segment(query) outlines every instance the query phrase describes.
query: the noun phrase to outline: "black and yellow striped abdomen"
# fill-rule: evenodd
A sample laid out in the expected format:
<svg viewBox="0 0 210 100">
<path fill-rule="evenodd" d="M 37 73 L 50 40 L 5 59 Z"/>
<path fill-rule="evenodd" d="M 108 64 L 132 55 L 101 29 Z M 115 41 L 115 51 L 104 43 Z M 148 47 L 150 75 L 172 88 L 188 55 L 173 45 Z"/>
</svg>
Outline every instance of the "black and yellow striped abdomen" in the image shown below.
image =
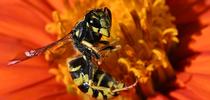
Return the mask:
<svg viewBox="0 0 210 100">
<path fill-rule="evenodd" d="M 76 85 L 78 85 L 78 87 L 81 91 L 90 95 L 95 98 L 100 99 L 107 99 L 118 94 L 117 92 L 111 92 L 112 89 L 119 89 L 124 87 L 124 84 L 116 81 L 109 75 L 98 69 L 90 62 L 87 64 L 85 57 L 86 56 L 81 56 L 72 60 L 68 60 L 67 63 L 70 69 L 70 73 L 73 80 Z M 93 69 L 92 75 L 89 75 L 90 68 L 94 68 Z"/>
</svg>

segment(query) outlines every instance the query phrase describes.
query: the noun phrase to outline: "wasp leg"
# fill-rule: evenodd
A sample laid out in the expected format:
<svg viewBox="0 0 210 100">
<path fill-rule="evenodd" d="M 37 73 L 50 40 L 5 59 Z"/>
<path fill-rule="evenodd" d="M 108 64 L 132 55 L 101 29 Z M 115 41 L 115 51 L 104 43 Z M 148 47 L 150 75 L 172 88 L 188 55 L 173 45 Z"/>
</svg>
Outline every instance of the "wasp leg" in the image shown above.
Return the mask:
<svg viewBox="0 0 210 100">
<path fill-rule="evenodd" d="M 99 50 L 99 51 L 108 50 L 119 49 L 120 45 L 115 44 L 118 43 L 116 42 L 120 40 L 114 40 L 114 41 L 110 43 L 109 41 L 103 40 L 98 41 L 100 42 L 98 43 L 106 45 Z"/>
<path fill-rule="evenodd" d="M 91 55 L 92 56 L 93 55 L 97 58 L 95 59 L 100 59 L 100 55 L 98 54 L 99 50 L 98 52 L 97 48 L 93 47 L 94 46 L 90 43 L 84 40 L 80 42 L 82 43 L 80 44 L 85 45 L 82 47 L 86 46 L 85 47 L 89 52 Z"/>
<path fill-rule="evenodd" d="M 90 85 L 91 88 L 98 90 L 109 92 L 111 92 L 111 89 L 106 87 L 98 86 Z"/>
<path fill-rule="evenodd" d="M 113 45 L 113 43 L 111 44 L 107 43 L 109 44 L 107 44 L 101 48 L 99 49 L 99 53 L 101 53 L 101 56 L 107 56 L 110 52 L 119 50 L 121 47 L 120 45 Z M 102 51 L 107 51 L 105 53 Z M 108 42 L 108 41 L 107 40 L 107 42 Z"/>
<path fill-rule="evenodd" d="M 109 41 L 103 40 L 99 40 L 101 41 L 97 42 L 105 45 L 109 45 L 111 43 Z"/>
<path fill-rule="evenodd" d="M 119 88 L 117 89 L 111 90 L 111 88 L 104 87 L 100 86 L 95 86 L 91 85 L 90 84 L 91 88 L 99 90 L 106 92 L 115 93 L 116 92 L 125 91 L 135 87 L 137 85 L 138 81 L 135 81 L 135 83 L 129 86 L 123 88 Z"/>
<path fill-rule="evenodd" d="M 111 45 L 110 46 L 110 42 L 105 40 L 100 40 L 98 43 L 106 45 L 99 50 L 99 51 L 108 50 L 114 49 L 116 47 Z"/>
<path fill-rule="evenodd" d="M 105 46 L 98 51 L 112 50 L 115 49 L 115 46 L 108 45 L 106 46 Z"/>
<path fill-rule="evenodd" d="M 89 85 L 92 90 L 96 92 L 92 94 L 96 96 L 97 93 L 97 99 L 107 99 L 113 96 L 116 96 L 118 94 L 115 92 L 116 93 L 112 92 L 111 93 L 111 88 L 100 86 L 96 86 L 92 84 L 93 85 Z"/>
<path fill-rule="evenodd" d="M 100 99 L 105 99 L 105 100 L 113 96 L 112 92 L 110 92 L 110 89 L 105 87 L 99 87 L 91 85 L 85 82 L 82 83 L 82 84 L 77 87 L 81 90 L 81 91 L 90 95 L 95 98 Z"/>
<path fill-rule="evenodd" d="M 136 79 L 135 83 L 129 86 L 122 88 L 112 90 L 112 92 L 116 92 L 125 91 L 135 87 L 137 85 L 138 81 Z"/>
</svg>

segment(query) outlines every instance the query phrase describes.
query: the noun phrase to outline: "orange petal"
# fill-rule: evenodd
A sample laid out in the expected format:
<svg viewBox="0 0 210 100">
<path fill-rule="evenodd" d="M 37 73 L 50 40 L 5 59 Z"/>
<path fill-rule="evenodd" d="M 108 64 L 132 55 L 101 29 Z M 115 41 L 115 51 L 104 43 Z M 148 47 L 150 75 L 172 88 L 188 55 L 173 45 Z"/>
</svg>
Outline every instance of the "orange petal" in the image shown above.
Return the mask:
<svg viewBox="0 0 210 100">
<path fill-rule="evenodd" d="M 7 93 L 11 91 L 17 90 L 20 88 L 22 88 L 31 84 L 33 84 L 42 80 L 44 80 L 53 76 L 48 74 L 48 68 L 49 68 L 42 58 L 38 57 L 29 61 L 24 62 L 20 64 L 13 66 L 6 66 L 6 65 L 10 58 L 11 60 L 19 50 L 22 50 L 26 48 L 27 46 L 23 44 L 21 44 L 21 42 L 12 38 L 0 36 L 0 47 L 1 45 L 0 52 L 1 50 L 0 55 L 1 55 L 0 60 L 0 82 L 1 80 L 0 87 L 0 93 L 1 95 Z"/>
<path fill-rule="evenodd" d="M 17 3 L 7 4 L 2 5 L 1 3 L 0 16 L 0 33 L 4 35 L 9 36 L 20 39 L 25 40 L 27 40 L 39 45 L 45 45 L 51 42 L 52 42 L 52 40 L 49 36 L 44 30 L 44 27 L 48 19 L 49 22 L 49 19 L 43 17 L 44 15 L 38 11 L 37 10 L 37 9 L 30 6 L 24 3 L 20 2 Z"/>
<path fill-rule="evenodd" d="M 210 39 L 209 41 L 210 33 L 209 35 L 210 31 L 210 26 L 207 27 L 201 30 L 201 34 L 200 32 L 201 35 L 193 35 L 192 40 L 193 38 L 194 42 L 193 40 L 189 46 L 192 50 L 198 51 L 202 53 L 203 52 L 209 52 L 210 50 L 210 45 L 209 47 L 210 43 Z"/>
<path fill-rule="evenodd" d="M 207 0 L 166 0 L 168 5 L 170 6 L 170 9 L 172 13 L 176 18 L 176 23 L 179 24 L 187 23 L 192 22 L 198 19 L 198 16 L 202 15 L 204 13 L 209 9 L 208 4 L 209 6 L 209 1 Z"/>
<path fill-rule="evenodd" d="M 33 48 L 35 46 L 37 46 L 25 40 L 22 40 L 22 41 L 18 39 L 12 37 L 1 35 L 0 36 L 0 48 L 1 46 L 0 51 L 1 51 L 0 54 L 1 55 L 0 59 L 0 63 L 1 67 L 4 66 L 6 66 L 9 60 L 13 59 L 17 54 L 26 50 L 26 49 Z M 45 61 L 42 57 L 36 57 L 31 60 L 26 61 L 21 64 L 26 64 L 36 66 L 36 65 L 39 66 L 45 66 L 47 65 Z"/>
<path fill-rule="evenodd" d="M 64 1 L 54 0 L 47 0 L 48 3 L 58 11 L 62 11 L 60 12 L 65 11 L 65 6 L 63 2 Z M 68 0 L 63 0 L 66 1 L 70 1 Z M 73 0 L 71 0 L 71 1 L 72 1 Z"/>
<path fill-rule="evenodd" d="M 177 100 L 202 100 L 202 98 L 197 95 L 197 94 L 192 91 L 188 89 L 180 89 L 176 90 L 170 93 L 171 97 L 175 98 Z"/>
<path fill-rule="evenodd" d="M 186 72 L 195 73 L 199 74 L 203 74 L 210 75 L 209 71 L 210 73 L 210 66 L 209 68 L 210 64 L 209 65 L 210 57 L 210 52 L 208 53 L 203 53 L 201 54 L 191 61 L 191 65 L 190 65 L 185 68 Z"/>
<path fill-rule="evenodd" d="M 206 5 L 209 5 L 206 7 L 206 11 L 203 12 L 205 13 L 203 13 L 199 16 L 199 20 L 202 24 L 206 25 L 204 24 L 208 24 L 209 26 L 210 22 L 210 17 L 209 19 L 210 13 L 210 0 L 205 0 L 206 2 L 205 1 Z"/>
<path fill-rule="evenodd" d="M 157 93 L 156 95 L 149 97 L 148 96 L 148 100 L 169 100 L 169 98 L 168 98 L 162 94 L 161 93 Z"/>
<path fill-rule="evenodd" d="M 1 65 L 0 74 L 0 79 L 1 83 L 0 88 L 0 94 L 3 94 L 18 90 L 24 89 L 24 87 L 26 87 L 30 86 L 30 85 L 46 79 L 51 77 L 53 76 L 48 74 L 48 69 L 47 67 L 28 65 L 21 64 L 14 67 L 2 67 Z"/>
<path fill-rule="evenodd" d="M 73 99 L 77 100 L 79 99 L 76 95 L 72 94 L 66 92 L 66 89 L 64 85 L 60 84 L 57 83 L 54 79 L 55 78 L 49 78 L 44 80 L 38 81 L 33 84 L 26 85 L 25 88 L 18 89 L 18 90 L 7 93 L 7 94 L 2 95 L 0 96 L 6 100 L 37 100 L 41 99 L 42 100 L 53 100 L 58 99 L 67 100 Z"/>
<path fill-rule="evenodd" d="M 66 91 L 66 87 L 63 85 L 56 82 L 55 81 L 53 76 L 48 73 L 49 68 L 46 63 L 42 57 L 36 57 L 30 60 L 26 61 L 23 62 L 13 66 L 5 66 L 7 62 L 10 59 L 15 56 L 17 52 L 24 50 L 27 48 L 33 47 L 33 45 L 31 44 L 27 44 L 25 40 L 21 41 L 17 39 L 10 37 L 0 35 L 0 56 L 1 54 L 0 61 L 0 99 L 9 100 L 15 100 L 19 99 L 20 100 L 24 100 L 28 99 L 35 100 L 42 98 L 46 100 L 47 99 L 52 98 L 50 99 L 59 98 L 69 99 L 74 98 L 76 97 L 71 94 L 67 94 Z"/>
<path fill-rule="evenodd" d="M 170 95 L 174 97 L 175 98 L 183 100 L 202 100 L 200 99 L 205 100 L 206 100 L 210 97 L 209 93 L 210 95 L 210 87 L 209 85 L 210 81 L 209 79 L 210 75 L 196 74 L 195 74 L 184 72 L 185 73 L 178 74 L 177 78 L 182 81 L 185 85 L 185 86 L 181 88 L 171 92 Z"/>
</svg>

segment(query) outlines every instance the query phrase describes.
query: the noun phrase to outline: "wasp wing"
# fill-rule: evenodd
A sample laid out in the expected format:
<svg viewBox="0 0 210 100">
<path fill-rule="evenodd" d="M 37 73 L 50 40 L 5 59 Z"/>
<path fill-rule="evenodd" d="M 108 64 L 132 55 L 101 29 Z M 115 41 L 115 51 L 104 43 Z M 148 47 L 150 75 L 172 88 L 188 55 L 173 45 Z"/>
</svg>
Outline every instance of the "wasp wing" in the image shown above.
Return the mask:
<svg viewBox="0 0 210 100">
<path fill-rule="evenodd" d="M 63 43 L 71 41 L 71 33 L 68 34 L 59 40 L 52 43 L 46 46 L 39 48 L 26 51 L 18 55 L 13 59 L 8 62 L 8 65 L 13 65 L 21 62 L 28 59 L 39 55 L 43 53 L 49 49 L 55 46 L 60 43 Z"/>
</svg>

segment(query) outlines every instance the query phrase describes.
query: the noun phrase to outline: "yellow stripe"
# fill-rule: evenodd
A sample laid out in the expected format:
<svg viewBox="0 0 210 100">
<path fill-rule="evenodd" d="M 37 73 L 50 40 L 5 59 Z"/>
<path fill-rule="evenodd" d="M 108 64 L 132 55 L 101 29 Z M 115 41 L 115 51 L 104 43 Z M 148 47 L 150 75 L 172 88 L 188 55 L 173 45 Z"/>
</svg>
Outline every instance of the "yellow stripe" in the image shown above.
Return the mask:
<svg viewBox="0 0 210 100">
<path fill-rule="evenodd" d="M 72 68 L 71 67 L 70 72 L 74 72 L 79 70 L 81 67 L 81 65 L 78 66 L 74 68 Z"/>
<path fill-rule="evenodd" d="M 114 84 L 114 82 L 113 81 L 109 81 L 108 84 L 109 87 L 112 88 Z"/>
<path fill-rule="evenodd" d="M 99 86 L 102 80 L 105 75 L 106 74 L 102 74 L 99 79 L 99 80 L 97 84 L 97 86 Z"/>
<path fill-rule="evenodd" d="M 114 94 L 114 93 L 110 91 L 104 90 L 103 92 L 104 94 L 102 95 L 106 95 L 108 99 L 112 97 Z"/>
<path fill-rule="evenodd" d="M 90 48 L 94 47 L 93 46 L 92 44 L 87 41 L 83 40 L 82 39 L 81 44 L 82 44 Z"/>
<path fill-rule="evenodd" d="M 92 26 L 93 31 L 97 33 L 98 33 L 99 28 L 93 27 Z"/>
<path fill-rule="evenodd" d="M 75 34 L 76 34 L 77 37 L 79 37 L 80 33 L 78 29 Z"/>
<path fill-rule="evenodd" d="M 94 16 L 91 17 L 94 18 L 98 19 L 98 17 Z"/>
<path fill-rule="evenodd" d="M 92 95 L 93 95 L 93 91 L 92 88 L 89 88 L 87 94 Z"/>
<path fill-rule="evenodd" d="M 107 29 L 103 28 L 101 28 L 100 31 L 101 34 L 108 37 L 109 35 L 109 33 Z"/>
<path fill-rule="evenodd" d="M 83 40 L 82 39 L 81 44 L 82 44 L 93 50 L 97 53 L 98 53 L 98 51 L 95 47 L 94 48 L 92 44 L 87 41 Z"/>
<path fill-rule="evenodd" d="M 98 99 L 102 100 L 103 98 L 103 96 L 101 92 L 99 92 L 97 98 Z"/>
<path fill-rule="evenodd" d="M 79 78 L 77 78 L 73 80 L 75 84 L 79 86 L 80 85 L 83 83 L 83 80 L 81 72 Z"/>
<path fill-rule="evenodd" d="M 101 18 L 100 23 L 102 27 L 106 27 L 107 26 L 105 21 L 106 20 L 102 19 Z"/>
<path fill-rule="evenodd" d="M 88 74 L 85 74 L 83 78 L 84 82 L 89 82 L 89 78 Z"/>
<path fill-rule="evenodd" d="M 106 90 L 103 91 L 104 95 L 107 95 L 108 97 L 109 93 L 112 93 L 110 91 Z"/>
<path fill-rule="evenodd" d="M 88 22 L 87 24 L 86 24 L 88 28 L 89 26 Z"/>
</svg>

